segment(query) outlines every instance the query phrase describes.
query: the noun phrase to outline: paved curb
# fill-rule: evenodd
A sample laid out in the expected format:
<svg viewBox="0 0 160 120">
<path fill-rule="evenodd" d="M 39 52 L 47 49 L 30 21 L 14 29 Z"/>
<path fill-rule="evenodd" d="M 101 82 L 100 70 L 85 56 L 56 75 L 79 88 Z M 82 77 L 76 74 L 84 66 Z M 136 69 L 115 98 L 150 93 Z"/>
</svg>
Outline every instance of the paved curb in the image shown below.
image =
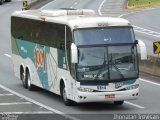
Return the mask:
<svg viewBox="0 0 160 120">
<path fill-rule="evenodd" d="M 146 4 L 139 5 L 129 6 L 127 2 L 127 8 L 129 9 L 138 8 L 149 7 L 153 6 L 160 5 L 160 2 L 155 2 L 157 3 L 151 3 L 149 4 L 150 3 Z"/>
<path fill-rule="evenodd" d="M 150 75 L 157 76 L 155 77 L 160 77 L 160 73 L 159 75 L 160 71 L 160 57 L 148 56 L 147 60 L 141 61 L 140 59 L 139 62 L 139 66 L 140 72 L 149 74 Z"/>
</svg>

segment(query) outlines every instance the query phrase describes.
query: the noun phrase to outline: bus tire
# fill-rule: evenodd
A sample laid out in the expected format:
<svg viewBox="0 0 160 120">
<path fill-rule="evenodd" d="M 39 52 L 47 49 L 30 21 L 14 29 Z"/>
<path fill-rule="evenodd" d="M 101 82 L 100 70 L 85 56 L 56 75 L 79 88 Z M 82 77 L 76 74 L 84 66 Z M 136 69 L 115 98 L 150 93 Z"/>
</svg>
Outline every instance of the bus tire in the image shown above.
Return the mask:
<svg viewBox="0 0 160 120">
<path fill-rule="evenodd" d="M 61 89 L 60 92 L 61 90 L 61 95 L 63 99 L 64 104 L 68 106 L 69 106 L 73 105 L 73 101 L 69 100 L 67 97 L 67 95 L 64 83 L 62 83 L 60 89 Z"/>
<path fill-rule="evenodd" d="M 3 3 L 3 0 L 0 0 L 0 5 L 4 4 Z"/>
<path fill-rule="evenodd" d="M 26 79 L 25 78 L 25 73 L 23 68 L 21 66 L 20 71 L 20 78 L 22 81 L 23 86 L 24 88 L 28 88 Z"/>
<path fill-rule="evenodd" d="M 6 0 L 6 2 L 11 2 L 11 0 Z"/>
<path fill-rule="evenodd" d="M 32 86 L 30 74 L 28 69 L 26 72 L 26 78 L 28 90 L 32 91 L 36 88 L 35 87 L 33 84 Z"/>
<path fill-rule="evenodd" d="M 114 101 L 114 104 L 117 105 L 123 105 L 124 101 Z"/>
</svg>

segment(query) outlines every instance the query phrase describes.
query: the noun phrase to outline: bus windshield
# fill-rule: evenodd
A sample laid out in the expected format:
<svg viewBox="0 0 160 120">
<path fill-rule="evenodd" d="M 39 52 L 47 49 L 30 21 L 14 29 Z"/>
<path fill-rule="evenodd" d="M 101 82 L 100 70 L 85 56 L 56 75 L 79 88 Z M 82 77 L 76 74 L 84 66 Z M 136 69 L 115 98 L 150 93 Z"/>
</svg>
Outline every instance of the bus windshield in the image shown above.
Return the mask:
<svg viewBox="0 0 160 120">
<path fill-rule="evenodd" d="M 118 46 L 98 47 L 92 47 L 82 48 L 78 48 L 79 54 L 79 61 L 77 65 L 77 76 L 78 80 L 122 80 L 126 79 L 137 78 L 138 76 L 138 67 L 137 62 L 136 49 L 135 45 L 129 45 L 127 46 Z"/>
<path fill-rule="evenodd" d="M 76 30 L 74 31 L 74 35 L 75 43 L 78 45 L 87 45 L 104 44 L 121 43 L 132 43 L 134 42 L 134 38 L 133 29 L 132 27 L 112 27 L 108 28 L 98 28 L 82 29 Z"/>
<path fill-rule="evenodd" d="M 133 29 L 130 27 L 113 27 L 111 28 L 101 28 L 83 29 L 77 30 L 74 32 L 74 36 L 75 42 L 78 47 L 78 58 L 79 60 L 76 66 L 77 72 L 77 79 L 80 80 L 102 80 L 102 81 L 106 80 L 110 81 L 111 80 L 120 80 L 138 78 L 138 70 L 137 53 L 137 49 L 135 44 L 134 43 L 134 36 Z M 128 44 L 123 44 L 123 43 L 130 43 Z M 121 43 L 120 45 L 116 45 L 120 43 Z M 109 44 L 109 46 L 106 45 Z"/>
</svg>

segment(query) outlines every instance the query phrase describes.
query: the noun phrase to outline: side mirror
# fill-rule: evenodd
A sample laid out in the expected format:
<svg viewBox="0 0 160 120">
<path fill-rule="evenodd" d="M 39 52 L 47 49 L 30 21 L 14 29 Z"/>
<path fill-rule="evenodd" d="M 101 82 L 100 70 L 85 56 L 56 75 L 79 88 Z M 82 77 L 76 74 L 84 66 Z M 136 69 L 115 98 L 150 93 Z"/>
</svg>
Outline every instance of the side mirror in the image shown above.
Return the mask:
<svg viewBox="0 0 160 120">
<path fill-rule="evenodd" d="M 146 46 L 144 42 L 140 40 L 137 40 L 140 50 L 141 60 L 146 60 L 147 58 L 147 50 Z"/>
<path fill-rule="evenodd" d="M 78 63 L 78 51 L 77 47 L 73 42 L 71 45 L 71 59 L 72 63 Z"/>
</svg>

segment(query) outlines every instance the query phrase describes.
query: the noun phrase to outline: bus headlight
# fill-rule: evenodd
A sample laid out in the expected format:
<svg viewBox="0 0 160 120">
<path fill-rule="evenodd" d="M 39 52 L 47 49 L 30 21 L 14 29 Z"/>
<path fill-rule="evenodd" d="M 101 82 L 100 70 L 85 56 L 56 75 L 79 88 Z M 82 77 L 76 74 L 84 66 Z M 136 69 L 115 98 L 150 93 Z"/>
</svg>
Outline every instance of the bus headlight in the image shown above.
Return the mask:
<svg viewBox="0 0 160 120">
<path fill-rule="evenodd" d="M 84 88 L 81 87 L 77 88 L 79 91 L 84 92 L 93 92 L 95 90 L 88 88 Z"/>
<path fill-rule="evenodd" d="M 139 86 L 139 84 L 135 84 L 137 85 L 131 85 L 133 86 L 126 87 L 126 91 L 127 90 L 137 89 Z"/>
</svg>

